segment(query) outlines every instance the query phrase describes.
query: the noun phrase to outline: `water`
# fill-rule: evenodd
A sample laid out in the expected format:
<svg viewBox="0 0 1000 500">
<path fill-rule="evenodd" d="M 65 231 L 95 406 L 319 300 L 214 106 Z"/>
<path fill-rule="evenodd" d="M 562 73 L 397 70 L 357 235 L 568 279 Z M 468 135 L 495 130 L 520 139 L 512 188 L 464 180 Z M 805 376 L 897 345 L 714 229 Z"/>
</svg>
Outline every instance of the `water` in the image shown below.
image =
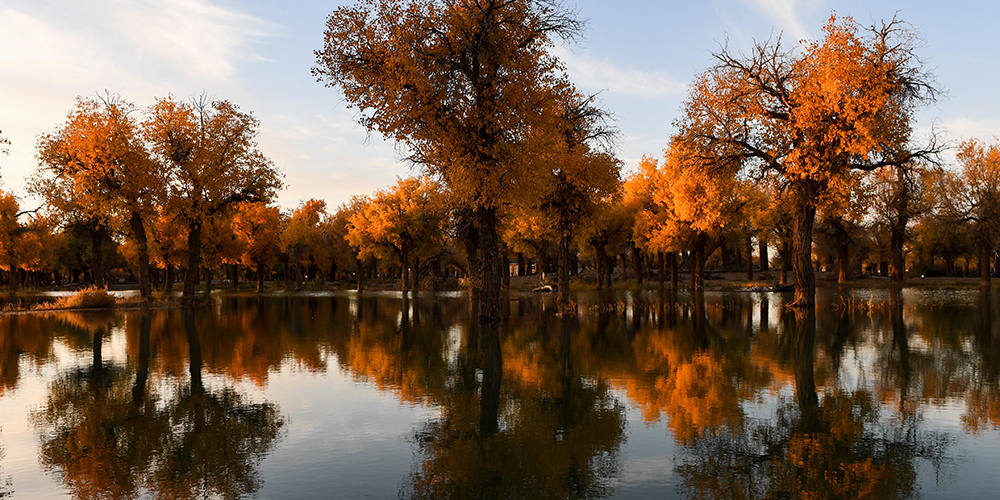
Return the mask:
<svg viewBox="0 0 1000 500">
<path fill-rule="evenodd" d="M 703 300 L 653 293 L 577 294 L 577 316 L 556 316 L 552 296 L 523 296 L 509 301 L 509 317 L 496 335 L 470 326 L 468 303 L 462 294 L 423 295 L 405 300 L 398 294 L 217 295 L 211 306 L 190 313 L 180 310 L 9 315 L 0 319 L 0 498 L 632 498 L 991 498 L 1000 488 L 1000 294 L 981 296 L 978 291 L 851 291 L 822 290 L 815 316 L 785 309 L 786 295 L 753 293 L 707 294 Z"/>
</svg>

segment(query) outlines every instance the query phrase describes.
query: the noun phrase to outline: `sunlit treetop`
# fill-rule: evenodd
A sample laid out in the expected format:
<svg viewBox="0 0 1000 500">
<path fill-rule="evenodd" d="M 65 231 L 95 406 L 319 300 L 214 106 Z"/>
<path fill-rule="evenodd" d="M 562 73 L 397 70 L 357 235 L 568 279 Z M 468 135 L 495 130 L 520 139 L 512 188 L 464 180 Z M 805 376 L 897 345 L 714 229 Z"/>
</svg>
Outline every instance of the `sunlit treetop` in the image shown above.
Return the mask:
<svg viewBox="0 0 1000 500">
<path fill-rule="evenodd" d="M 156 203 L 162 201 L 168 181 L 168 172 L 164 166 L 152 161 L 136 118 L 138 112 L 132 104 L 114 95 L 101 98 L 77 98 L 75 109 L 70 112 L 64 125 L 53 132 L 42 134 L 38 140 L 37 157 L 41 168 L 31 182 L 31 191 L 41 195 L 57 209 L 79 210 L 91 217 L 97 217 L 123 226 L 133 212 L 148 213 Z"/>
<path fill-rule="evenodd" d="M 186 220 L 200 221 L 236 203 L 271 200 L 283 186 L 282 175 L 271 161 L 257 148 L 256 137 L 259 130 L 259 120 L 227 101 L 214 101 L 204 98 L 185 103 L 168 96 L 159 100 L 148 110 L 148 117 L 143 123 L 143 130 L 156 159 L 171 168 L 170 199 Z"/>
<path fill-rule="evenodd" d="M 850 169 L 876 170 L 882 166 L 904 162 L 915 156 L 934 154 L 936 147 L 914 151 L 911 141 L 913 113 L 918 106 L 936 98 L 940 93 L 915 54 L 921 40 L 908 25 L 896 19 L 862 29 L 852 18 L 833 15 L 823 29 L 825 38 L 804 44 L 799 51 L 788 51 L 779 39 L 756 44 L 748 55 L 735 55 L 726 49 L 717 55 L 718 64 L 694 80 L 683 117 L 677 122 L 683 134 L 730 169 L 749 168 L 749 174 L 759 178 L 770 171 L 787 181 L 808 180 L 824 184 L 836 181 Z"/>
<path fill-rule="evenodd" d="M 520 159 L 529 152 L 518 146 L 545 120 L 544 111 L 567 81 L 558 60 L 549 53 L 554 38 L 572 38 L 582 26 L 558 2 L 545 0 L 363 0 L 355 5 L 337 8 L 327 21 L 324 48 L 316 52 L 317 64 L 312 71 L 319 81 L 342 90 L 347 102 L 361 111 L 361 124 L 405 145 L 411 160 L 426 166 L 430 172 L 439 175 L 460 200 L 476 206 L 495 206 L 513 196 L 520 182 L 532 180 L 531 163 Z"/>
</svg>

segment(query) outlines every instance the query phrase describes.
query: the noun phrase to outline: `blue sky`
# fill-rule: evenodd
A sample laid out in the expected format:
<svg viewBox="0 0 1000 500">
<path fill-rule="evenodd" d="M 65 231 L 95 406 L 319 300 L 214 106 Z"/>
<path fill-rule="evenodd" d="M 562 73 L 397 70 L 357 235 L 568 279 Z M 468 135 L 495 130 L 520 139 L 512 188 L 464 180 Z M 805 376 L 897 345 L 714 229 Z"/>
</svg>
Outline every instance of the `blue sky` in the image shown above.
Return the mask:
<svg viewBox="0 0 1000 500">
<path fill-rule="evenodd" d="M 0 156 L 0 188 L 22 195 L 25 206 L 38 204 L 24 193 L 24 179 L 35 169 L 34 138 L 64 122 L 76 96 L 111 90 L 143 108 L 167 93 L 184 98 L 204 92 L 253 112 L 261 121 L 260 148 L 285 172 L 287 185 L 278 202 L 288 209 L 311 197 L 325 199 L 332 208 L 355 194 L 369 193 L 413 172 L 399 160 L 393 145 L 355 125 L 356 111 L 348 108 L 338 93 L 317 83 L 310 74 L 327 15 L 338 5 L 354 2 L 187 0 L 0 0 L 0 129 L 11 142 L 9 156 Z M 566 0 L 589 23 L 583 40 L 573 45 L 555 47 L 575 83 L 585 92 L 601 92 L 605 107 L 615 114 L 622 133 L 619 151 L 627 169 L 633 169 L 643 154 L 659 155 L 670 135 L 689 81 L 712 63 L 712 55 L 726 39 L 733 50 L 745 50 L 754 41 L 781 33 L 785 41 L 815 38 L 833 10 L 865 24 L 896 15 L 915 26 L 926 42 L 919 54 L 949 94 L 936 104 L 920 113 L 918 127 L 924 132 L 934 123 L 952 141 L 975 136 L 989 141 L 1000 132 L 1000 101 L 994 88 L 1000 74 L 1000 34 L 994 22 L 1000 17 L 1000 4 L 992 2 L 919 2 L 795 0 L 719 0 L 695 2 Z"/>
</svg>

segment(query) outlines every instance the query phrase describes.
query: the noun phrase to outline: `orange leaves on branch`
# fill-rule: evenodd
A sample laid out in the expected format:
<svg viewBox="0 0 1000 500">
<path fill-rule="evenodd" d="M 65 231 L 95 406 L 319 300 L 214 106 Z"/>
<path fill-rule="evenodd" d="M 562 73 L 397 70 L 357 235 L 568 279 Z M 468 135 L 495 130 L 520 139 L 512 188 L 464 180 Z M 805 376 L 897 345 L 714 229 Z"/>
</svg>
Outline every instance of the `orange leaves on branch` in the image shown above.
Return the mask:
<svg viewBox="0 0 1000 500">
<path fill-rule="evenodd" d="M 358 249 L 361 260 L 374 256 L 389 259 L 397 258 L 404 267 L 411 256 L 428 256 L 436 251 L 443 243 L 444 224 L 447 214 L 447 205 L 441 185 L 424 177 L 398 179 L 396 186 L 390 190 L 380 190 L 360 204 L 348 220 L 347 242 Z"/>
<path fill-rule="evenodd" d="M 543 111 L 553 99 L 552 89 L 566 83 L 557 60 L 548 53 L 553 37 L 573 36 L 581 24 L 550 3 L 532 0 L 468 2 L 455 3 L 432 0 L 374 0 L 336 9 L 327 21 L 324 48 L 316 52 L 317 64 L 312 71 L 319 81 L 342 90 L 347 101 L 362 113 L 360 124 L 406 145 L 413 159 L 441 177 L 460 201 L 477 206 L 495 206 L 511 198 L 522 181 L 533 179 L 521 142 L 545 119 Z"/>
<path fill-rule="evenodd" d="M 239 205 L 233 218 L 233 231 L 243 243 L 244 251 L 240 259 L 244 265 L 255 267 L 259 265 L 266 267 L 276 262 L 280 247 L 281 214 L 279 208 L 259 203 L 243 203 Z"/>
</svg>

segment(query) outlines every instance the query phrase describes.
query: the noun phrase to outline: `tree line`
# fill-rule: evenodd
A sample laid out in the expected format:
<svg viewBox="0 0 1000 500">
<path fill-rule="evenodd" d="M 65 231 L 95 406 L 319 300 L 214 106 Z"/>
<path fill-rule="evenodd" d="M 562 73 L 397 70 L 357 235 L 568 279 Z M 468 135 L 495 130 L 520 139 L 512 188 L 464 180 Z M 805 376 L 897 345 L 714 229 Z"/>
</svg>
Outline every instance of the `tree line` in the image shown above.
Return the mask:
<svg viewBox="0 0 1000 500">
<path fill-rule="evenodd" d="M 59 250 L 89 238 L 94 269 L 103 269 L 101 244 L 113 236 L 138 277 L 143 298 L 151 297 L 152 279 L 170 284 L 175 269 L 184 269 L 184 298 L 190 303 L 200 277 L 226 264 L 251 268 L 260 289 L 275 263 L 283 260 L 298 289 L 307 278 L 350 276 L 363 288 L 363 276 L 381 272 L 399 276 L 403 290 L 415 289 L 422 279 L 464 278 L 486 324 L 499 320 L 499 299 L 512 258 L 537 260 L 543 269 L 556 271 L 560 305 L 567 305 L 571 277 L 583 264 L 596 270 L 598 288 L 609 286 L 618 262 L 639 282 L 651 273 L 677 286 L 680 269 L 689 271 L 691 289 L 702 289 L 710 260 L 723 269 L 769 270 L 771 249 L 777 250 L 781 284 L 792 273 L 797 305 L 811 306 L 815 300 L 815 265 L 836 269 L 840 282 L 865 273 L 887 275 L 901 284 L 907 269 L 969 274 L 973 260 L 985 286 L 990 283 L 992 257 L 1000 237 L 1000 153 L 996 144 L 972 140 L 960 143 L 957 169 L 942 165 L 940 137 L 921 140 L 914 135 L 914 114 L 941 93 L 915 53 L 921 39 L 912 27 L 897 19 L 862 27 L 849 17 L 830 16 L 822 39 L 789 47 L 779 37 L 757 43 L 745 55 L 723 47 L 712 66 L 695 78 L 662 158 L 646 156 L 633 174 L 622 178 L 614 121 L 596 97 L 576 90 L 551 47 L 579 37 L 584 24 L 559 3 L 542 0 L 379 0 L 339 8 L 330 15 L 313 72 L 318 81 L 343 93 L 347 104 L 358 109 L 361 125 L 398 141 L 408 160 L 424 172 L 371 195 L 358 195 L 329 214 L 322 200 L 310 200 L 286 214 L 271 204 L 282 183 L 278 169 L 256 147 L 257 119 L 225 100 L 162 98 L 142 113 L 120 97 L 80 98 L 64 125 L 38 139 L 39 168 L 28 189 L 46 199 L 47 211 L 26 220 L 9 194 L 3 199 L 2 262 L 16 287 L 18 268 L 41 273 L 67 269 Z M 46 242 L 58 233 L 67 243 Z"/>
</svg>

